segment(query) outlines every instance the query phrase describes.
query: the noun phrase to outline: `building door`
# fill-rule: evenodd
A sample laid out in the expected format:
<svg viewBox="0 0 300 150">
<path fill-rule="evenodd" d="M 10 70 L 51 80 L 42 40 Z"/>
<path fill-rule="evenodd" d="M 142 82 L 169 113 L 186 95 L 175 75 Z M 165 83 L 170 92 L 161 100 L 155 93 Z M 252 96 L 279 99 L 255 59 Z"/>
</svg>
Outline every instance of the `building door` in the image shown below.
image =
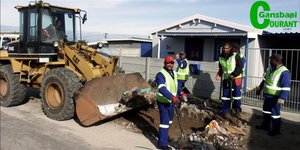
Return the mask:
<svg viewBox="0 0 300 150">
<path fill-rule="evenodd" d="M 203 56 L 204 40 L 201 38 L 186 38 L 185 41 L 185 49 L 186 55 L 188 60 L 194 60 L 201 61 L 203 60 Z"/>
</svg>

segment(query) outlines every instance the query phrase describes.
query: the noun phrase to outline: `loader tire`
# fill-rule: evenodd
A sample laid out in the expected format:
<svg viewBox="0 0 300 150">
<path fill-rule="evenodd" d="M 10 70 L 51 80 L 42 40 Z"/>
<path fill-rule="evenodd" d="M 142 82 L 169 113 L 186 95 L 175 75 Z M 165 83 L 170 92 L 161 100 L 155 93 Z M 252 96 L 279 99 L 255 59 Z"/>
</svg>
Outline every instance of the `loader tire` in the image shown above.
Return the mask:
<svg viewBox="0 0 300 150">
<path fill-rule="evenodd" d="M 15 106 L 21 104 L 25 101 L 26 97 L 26 87 L 24 84 L 20 84 L 19 81 L 19 74 L 15 74 L 13 73 L 11 65 L 1 65 L 0 68 L 0 102 L 1 106 L 9 107 L 11 106 Z"/>
<path fill-rule="evenodd" d="M 82 84 L 78 78 L 72 71 L 65 68 L 56 68 L 47 72 L 44 77 L 43 80 L 41 88 L 42 109 L 45 115 L 52 119 L 60 121 L 70 119 L 74 117 L 75 110 L 75 106 L 73 97 L 75 92 L 78 91 Z"/>
</svg>

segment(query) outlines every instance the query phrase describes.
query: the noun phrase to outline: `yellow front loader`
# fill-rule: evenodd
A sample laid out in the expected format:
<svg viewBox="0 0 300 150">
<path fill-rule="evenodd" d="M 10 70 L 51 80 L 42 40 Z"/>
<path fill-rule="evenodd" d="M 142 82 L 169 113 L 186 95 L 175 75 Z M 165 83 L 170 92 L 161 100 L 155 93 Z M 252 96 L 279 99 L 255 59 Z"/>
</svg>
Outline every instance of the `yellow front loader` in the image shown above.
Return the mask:
<svg viewBox="0 0 300 150">
<path fill-rule="evenodd" d="M 82 124 L 87 126 L 99 121 L 129 110 L 138 106 L 147 100 L 140 97 L 137 101 L 141 101 L 129 106 L 128 99 L 124 105 L 120 103 L 126 92 L 136 89 L 149 89 L 150 85 L 137 73 L 133 74 L 113 76 L 118 59 L 115 57 L 105 58 L 100 55 L 95 49 L 88 47 L 85 43 L 76 41 L 76 20 L 79 24 L 87 21 L 86 12 L 77 8 L 68 8 L 52 5 L 40 1 L 36 3 L 31 3 L 27 6 L 16 6 L 20 14 L 20 37 L 18 42 L 12 42 L 2 47 L 0 51 L 0 105 L 6 107 L 18 105 L 23 103 L 25 99 L 27 87 L 40 88 L 40 95 L 42 103 L 42 111 L 50 118 L 56 120 L 65 120 L 73 118 L 76 114 Z M 56 26 L 58 21 L 60 21 L 60 27 Z"/>
</svg>

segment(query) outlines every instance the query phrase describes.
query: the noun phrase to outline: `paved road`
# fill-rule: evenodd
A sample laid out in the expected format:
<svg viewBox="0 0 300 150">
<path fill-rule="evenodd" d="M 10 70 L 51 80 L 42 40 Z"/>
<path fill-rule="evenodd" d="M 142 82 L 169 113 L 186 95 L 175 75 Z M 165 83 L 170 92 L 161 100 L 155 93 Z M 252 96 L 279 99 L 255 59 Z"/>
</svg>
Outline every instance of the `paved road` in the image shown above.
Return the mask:
<svg viewBox="0 0 300 150">
<path fill-rule="evenodd" d="M 73 150 L 106 149 L 110 150 L 121 149 L 141 149 L 139 150 L 156 149 L 155 145 L 146 138 L 142 134 L 138 134 L 125 130 L 111 122 L 106 123 L 86 128 L 81 126 L 73 120 L 63 121 L 55 121 L 48 118 L 42 113 L 39 99 L 34 99 L 23 105 L 9 108 L 1 107 L 1 150 L 33 150 L 37 149 L 50 150 L 54 149 L 57 150 Z"/>
</svg>

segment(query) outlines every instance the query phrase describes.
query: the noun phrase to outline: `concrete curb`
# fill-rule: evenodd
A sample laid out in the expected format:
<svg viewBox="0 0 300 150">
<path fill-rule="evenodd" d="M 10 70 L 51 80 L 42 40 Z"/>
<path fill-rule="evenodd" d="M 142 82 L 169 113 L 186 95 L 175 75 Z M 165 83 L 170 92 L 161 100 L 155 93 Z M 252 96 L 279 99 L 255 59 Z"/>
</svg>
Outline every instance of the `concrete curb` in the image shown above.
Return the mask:
<svg viewBox="0 0 300 150">
<path fill-rule="evenodd" d="M 282 121 L 290 121 L 295 122 L 300 124 L 300 114 L 296 113 L 287 112 L 281 111 L 281 115 Z M 242 111 L 245 112 L 252 114 L 254 114 L 262 116 L 262 108 L 251 106 L 246 105 L 242 105 Z"/>
</svg>

